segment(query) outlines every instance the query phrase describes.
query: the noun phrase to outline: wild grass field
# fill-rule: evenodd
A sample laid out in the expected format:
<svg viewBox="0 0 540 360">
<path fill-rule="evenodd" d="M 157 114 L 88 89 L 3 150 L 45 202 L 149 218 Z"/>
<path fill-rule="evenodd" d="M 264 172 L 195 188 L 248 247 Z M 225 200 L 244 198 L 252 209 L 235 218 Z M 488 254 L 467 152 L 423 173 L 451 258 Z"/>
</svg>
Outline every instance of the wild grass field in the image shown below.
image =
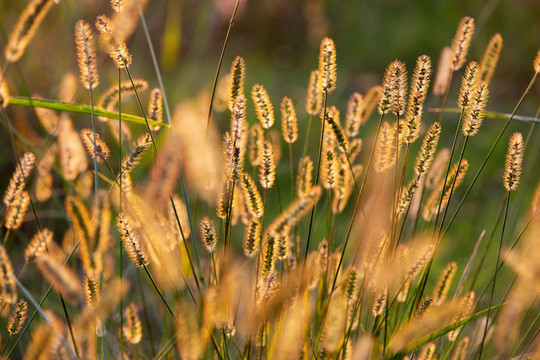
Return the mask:
<svg viewBox="0 0 540 360">
<path fill-rule="evenodd" d="M 319 0 L 277 1 L 30 0 L 1 6 L 0 19 L 0 109 L 2 113 L 0 137 L 3 196 L 0 255 L 0 358 L 15 359 L 540 359 L 540 259 L 539 104 L 540 51 L 530 47 L 539 42 L 533 2 L 516 9 L 496 0 L 479 7 L 457 3 L 402 5 L 388 0 L 374 5 Z"/>
</svg>

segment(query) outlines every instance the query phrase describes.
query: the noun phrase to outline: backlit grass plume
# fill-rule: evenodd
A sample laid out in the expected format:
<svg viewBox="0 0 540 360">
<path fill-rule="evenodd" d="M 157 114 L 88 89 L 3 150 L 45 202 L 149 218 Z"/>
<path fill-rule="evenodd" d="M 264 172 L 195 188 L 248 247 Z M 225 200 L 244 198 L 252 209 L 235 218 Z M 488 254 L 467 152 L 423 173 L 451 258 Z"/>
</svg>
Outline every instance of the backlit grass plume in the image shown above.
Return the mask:
<svg viewBox="0 0 540 360">
<path fill-rule="evenodd" d="M 95 155 L 99 164 L 105 162 L 110 155 L 110 150 L 106 144 L 96 132 L 95 137 L 96 145 L 94 148 L 94 132 L 90 129 L 82 129 L 80 135 L 81 133 L 81 138 L 84 144 L 87 149 L 88 153 L 93 159 Z"/>
<path fill-rule="evenodd" d="M 306 111 L 309 115 L 314 116 L 318 115 L 321 111 L 323 99 L 322 98 L 322 90 L 320 86 L 320 75 L 319 70 L 315 70 L 311 72 L 310 76 L 307 90 L 306 107 Z"/>
<path fill-rule="evenodd" d="M 491 39 L 487 46 L 481 61 L 480 64 L 480 80 L 485 82 L 489 84 L 493 76 L 502 50 L 503 44 L 503 40 L 501 35 L 497 33 Z"/>
<path fill-rule="evenodd" d="M 117 220 L 117 227 L 119 232 L 125 249 L 128 255 L 135 266 L 139 267 L 143 267 L 149 264 L 150 260 L 145 246 L 140 239 L 138 234 L 136 233 L 131 221 L 125 213 L 119 213 Z"/>
<path fill-rule="evenodd" d="M 209 217 L 204 217 L 201 221 L 200 225 L 200 229 L 201 239 L 204 246 L 209 253 L 215 252 L 216 248 L 217 240 L 217 236 L 215 228 L 213 221 L 208 218 Z"/>
<path fill-rule="evenodd" d="M 28 177 L 34 166 L 35 158 L 34 154 L 27 152 L 21 159 L 20 165 L 17 166 L 11 178 L 7 189 L 4 195 L 3 201 L 6 206 L 10 206 L 19 195 L 23 191 L 25 186 L 25 182 Z"/>
<path fill-rule="evenodd" d="M 298 138 L 298 122 L 294 106 L 291 99 L 285 96 L 282 100 L 280 108 L 281 108 L 282 124 L 282 132 L 284 140 L 288 143 L 294 143 Z"/>
<path fill-rule="evenodd" d="M 267 129 L 271 128 L 274 122 L 275 118 L 274 109 L 267 92 L 263 86 L 257 83 L 252 90 L 252 98 L 254 103 L 257 116 L 263 128 Z"/>
<path fill-rule="evenodd" d="M 475 25 L 474 18 L 470 17 L 464 17 L 460 22 L 456 34 L 452 43 L 453 58 L 452 63 L 452 71 L 457 71 L 462 67 L 466 60 L 470 45 L 473 34 L 475 29 Z"/>
<path fill-rule="evenodd" d="M 99 84 L 99 77 L 97 67 L 95 48 L 93 37 L 90 25 L 81 20 L 76 24 L 75 31 L 75 38 L 77 46 L 77 55 L 79 63 L 80 74 L 81 82 L 86 89 L 95 89 Z"/>
<path fill-rule="evenodd" d="M 18 297 L 17 292 L 15 277 L 13 270 L 12 264 L 6 250 L 4 246 L 0 245 L 0 295 L 4 303 L 12 304 L 16 303 Z"/>
<path fill-rule="evenodd" d="M 503 178 L 503 182 L 504 186 L 507 191 L 515 191 L 518 187 L 521 175 L 524 149 L 524 145 L 523 138 L 521 133 L 514 133 L 511 138 L 509 142 L 508 151 L 506 156 L 505 169 Z"/>
<path fill-rule="evenodd" d="M 19 300 L 15 307 L 13 311 L 10 315 L 8 321 L 7 329 L 10 335 L 18 334 L 21 330 L 26 320 L 27 316 L 28 306 L 26 300 Z"/>
<path fill-rule="evenodd" d="M 337 73 L 336 54 L 336 50 L 335 45 L 332 39 L 325 37 L 321 42 L 320 48 L 319 59 L 319 85 L 323 92 L 332 93 L 336 89 Z"/>
</svg>

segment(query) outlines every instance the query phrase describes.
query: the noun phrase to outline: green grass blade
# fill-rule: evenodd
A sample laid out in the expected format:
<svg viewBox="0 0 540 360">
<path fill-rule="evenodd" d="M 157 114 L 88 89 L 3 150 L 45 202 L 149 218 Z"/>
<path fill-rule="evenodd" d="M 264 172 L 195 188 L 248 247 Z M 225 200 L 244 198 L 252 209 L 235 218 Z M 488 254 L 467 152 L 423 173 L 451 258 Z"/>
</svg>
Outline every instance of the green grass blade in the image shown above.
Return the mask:
<svg viewBox="0 0 540 360">
<path fill-rule="evenodd" d="M 63 102 L 56 100 L 50 100 L 25 97 L 8 97 L 8 104 L 32 107 L 46 108 L 48 109 L 66 112 L 86 114 L 91 114 L 93 108 L 89 105 Z M 94 115 L 114 119 L 119 119 L 120 117 L 119 113 L 106 110 L 100 107 L 94 106 Z M 122 120 L 125 121 L 137 124 L 146 125 L 145 119 L 141 117 L 134 115 L 122 113 Z M 152 120 L 148 120 L 149 124 L 169 128 L 168 124 L 159 123 Z"/>
</svg>

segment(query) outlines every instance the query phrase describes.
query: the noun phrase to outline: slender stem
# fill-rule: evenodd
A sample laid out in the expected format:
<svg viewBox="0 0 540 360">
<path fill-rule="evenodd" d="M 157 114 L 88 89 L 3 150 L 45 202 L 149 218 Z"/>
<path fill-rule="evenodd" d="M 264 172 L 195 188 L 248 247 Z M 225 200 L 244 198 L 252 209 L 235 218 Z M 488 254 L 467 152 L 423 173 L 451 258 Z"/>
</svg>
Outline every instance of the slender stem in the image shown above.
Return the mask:
<svg viewBox="0 0 540 360">
<path fill-rule="evenodd" d="M 122 73 L 121 69 L 118 69 L 118 103 L 119 125 L 119 137 L 118 141 L 119 147 L 119 168 L 118 172 L 119 182 L 119 211 L 122 212 L 122 194 L 123 190 L 122 185 L 122 90 L 121 81 Z M 120 294 L 122 294 L 123 280 L 123 261 L 122 242 L 120 238 L 118 240 L 119 271 L 120 283 Z M 124 323 L 123 300 L 123 296 L 120 296 L 119 302 L 120 324 L 120 328 L 123 329 Z M 120 336 L 120 351 L 122 355 L 124 352 L 124 341 L 123 336 Z"/>
<path fill-rule="evenodd" d="M 154 279 L 150 273 L 147 267 L 148 266 L 143 267 L 146 273 L 154 288 L 160 297 L 177 326 L 179 326 L 179 324 L 172 310 L 165 299 L 163 294 L 159 288 L 158 287 Z"/>
</svg>

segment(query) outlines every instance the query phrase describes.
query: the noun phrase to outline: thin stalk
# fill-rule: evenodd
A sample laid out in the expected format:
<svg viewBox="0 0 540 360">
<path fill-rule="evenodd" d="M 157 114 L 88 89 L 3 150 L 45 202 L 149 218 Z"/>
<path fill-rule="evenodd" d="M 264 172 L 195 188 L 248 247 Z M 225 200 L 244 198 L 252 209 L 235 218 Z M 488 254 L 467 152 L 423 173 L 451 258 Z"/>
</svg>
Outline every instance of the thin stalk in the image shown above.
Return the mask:
<svg viewBox="0 0 540 360">
<path fill-rule="evenodd" d="M 150 318 L 148 313 L 148 309 L 145 296 L 144 293 L 142 284 L 142 280 L 140 276 L 140 272 L 137 271 L 137 278 L 139 286 L 140 298 L 141 296 L 141 301 L 143 308 L 143 313 L 145 321 L 145 325 L 146 325 L 149 336 L 150 345 L 152 356 L 155 356 L 156 353 L 153 333 L 152 328 L 150 322 Z M 120 328 L 123 329 L 123 327 Z"/>
<path fill-rule="evenodd" d="M 537 71 L 533 76 L 530 82 L 515 107 L 513 111 L 508 118 L 508 119 L 498 135 L 498 136 L 495 142 L 492 146 L 478 171 L 458 206 L 451 219 L 448 225 L 440 238 L 441 238 L 441 242 L 448 231 L 467 197 L 479 176 L 493 152 L 495 148 L 498 144 L 512 120 L 515 116 L 515 114 L 521 105 L 524 99 L 529 92 L 533 86 L 537 78 L 539 73 Z"/>
<path fill-rule="evenodd" d="M 118 143 L 119 145 L 119 168 L 118 172 L 119 182 L 119 207 L 120 213 L 122 210 L 122 195 L 123 191 L 122 186 L 122 100 L 121 96 L 122 92 L 121 81 L 121 76 L 122 74 L 121 69 L 118 69 L 118 93 L 119 135 Z M 120 283 L 120 294 L 122 294 L 123 280 L 123 261 L 122 242 L 120 238 L 118 240 L 119 271 Z M 120 328 L 123 329 L 124 323 L 123 300 L 122 295 L 119 300 Z M 124 352 L 124 341 L 123 336 L 120 336 L 120 353 L 123 354 Z"/>
<path fill-rule="evenodd" d="M 326 118 L 326 112 L 328 92 L 324 90 L 324 98 L 323 115 L 322 126 L 320 136 L 319 148 L 317 166 L 316 170 L 316 174 L 315 185 L 318 185 L 319 181 L 319 175 L 321 159 L 323 143 L 325 126 L 326 121 L 325 116 Z M 316 204 L 312 208 L 310 216 L 310 219 L 308 231 L 308 235 L 306 245 L 305 254 L 304 258 L 307 259 L 312 230 L 313 221 Z M 304 270 L 305 268 L 305 262 L 304 264 Z"/>
<path fill-rule="evenodd" d="M 488 324 L 489 324 L 490 311 L 494 295 L 499 265 L 499 260 L 503 242 L 506 222 L 508 214 L 509 205 L 510 199 L 510 191 L 507 191 L 505 202 L 506 202 L 504 215 L 501 234 L 498 251 L 497 254 L 496 265 L 493 277 L 493 282 L 489 302 L 487 316 L 479 352 L 479 358 L 481 360 L 485 341 L 487 333 Z"/>
<path fill-rule="evenodd" d="M 224 56 L 228 41 L 229 37 L 240 2 L 240 0 L 237 0 L 231 17 L 223 45 L 218 63 L 214 80 L 212 90 L 209 108 L 206 127 L 206 139 L 208 139 L 208 135 L 210 122 L 213 108 L 213 103 L 218 80 Z"/>
<path fill-rule="evenodd" d="M 150 273 L 146 265 L 143 267 L 146 273 L 154 288 L 160 297 L 177 326 L 180 326 L 172 310 L 165 299 L 163 294 L 159 288 L 158 287 L 154 279 Z"/>
</svg>

